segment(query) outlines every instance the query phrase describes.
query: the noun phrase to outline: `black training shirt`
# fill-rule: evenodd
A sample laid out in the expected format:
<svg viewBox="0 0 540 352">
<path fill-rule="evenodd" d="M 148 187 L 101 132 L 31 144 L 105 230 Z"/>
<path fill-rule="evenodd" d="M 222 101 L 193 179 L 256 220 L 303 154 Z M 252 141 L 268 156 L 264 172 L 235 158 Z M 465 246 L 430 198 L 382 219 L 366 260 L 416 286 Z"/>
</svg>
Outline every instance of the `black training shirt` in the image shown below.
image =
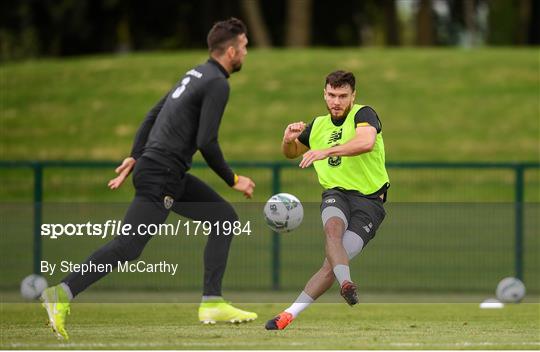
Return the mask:
<svg viewBox="0 0 540 352">
<path fill-rule="evenodd" d="M 377 114 L 374 109 L 368 106 L 363 106 L 355 115 L 354 120 L 356 125 L 359 123 L 367 123 L 376 129 L 379 134 L 382 129 L 382 125 L 379 119 Z M 301 143 L 310 148 L 309 139 L 312 127 L 314 120 L 307 125 L 303 132 L 299 135 L 298 139 Z M 341 126 L 344 122 L 346 118 L 341 119 L 332 119 L 333 124 L 336 126 Z"/>
<path fill-rule="evenodd" d="M 228 72 L 216 61 L 210 58 L 207 62 L 188 71 L 166 95 L 151 109 L 137 132 L 132 149 L 131 156 L 137 159 L 143 155 L 163 163 L 181 172 L 185 172 L 191 168 L 193 154 L 199 150 L 209 166 L 230 186 L 234 185 L 234 173 L 228 165 L 225 160 L 218 142 L 218 129 L 229 97 Z"/>
</svg>

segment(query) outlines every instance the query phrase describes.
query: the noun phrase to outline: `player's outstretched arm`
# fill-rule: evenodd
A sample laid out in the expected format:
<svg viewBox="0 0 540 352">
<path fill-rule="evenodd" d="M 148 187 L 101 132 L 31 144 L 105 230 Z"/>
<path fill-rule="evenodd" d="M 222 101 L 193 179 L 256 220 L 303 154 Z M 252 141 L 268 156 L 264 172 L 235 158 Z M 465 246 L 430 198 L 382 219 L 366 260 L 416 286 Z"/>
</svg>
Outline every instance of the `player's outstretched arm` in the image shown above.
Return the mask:
<svg viewBox="0 0 540 352">
<path fill-rule="evenodd" d="M 284 136 L 282 142 L 282 151 L 285 156 L 290 159 L 293 159 L 299 156 L 308 151 L 308 148 L 297 139 L 307 126 L 304 122 L 297 122 L 288 125 L 284 132 Z"/>
<path fill-rule="evenodd" d="M 346 143 L 321 150 L 311 150 L 305 153 L 302 160 L 299 165 L 302 169 L 308 167 L 316 161 L 325 159 L 325 158 L 337 156 L 355 156 L 372 151 L 374 146 L 377 134 L 377 130 L 371 126 L 363 126 L 357 128 L 355 137 Z"/>
<path fill-rule="evenodd" d="M 123 183 L 127 177 L 131 172 L 136 162 L 136 160 L 132 157 L 128 157 L 123 160 L 122 164 L 115 169 L 115 172 L 119 175 L 108 182 L 108 187 L 112 190 L 119 188 Z"/>
<path fill-rule="evenodd" d="M 250 178 L 243 176 L 237 175 L 238 179 L 233 188 L 234 189 L 238 191 L 243 193 L 246 198 L 252 198 L 253 192 L 254 192 L 255 184 Z"/>
<path fill-rule="evenodd" d="M 372 151 L 375 144 L 376 139 L 377 135 L 377 131 L 373 126 L 369 126 L 356 127 L 356 136 L 346 143 L 342 145 L 335 146 L 328 149 L 328 156 L 354 156 L 370 152 Z"/>
</svg>

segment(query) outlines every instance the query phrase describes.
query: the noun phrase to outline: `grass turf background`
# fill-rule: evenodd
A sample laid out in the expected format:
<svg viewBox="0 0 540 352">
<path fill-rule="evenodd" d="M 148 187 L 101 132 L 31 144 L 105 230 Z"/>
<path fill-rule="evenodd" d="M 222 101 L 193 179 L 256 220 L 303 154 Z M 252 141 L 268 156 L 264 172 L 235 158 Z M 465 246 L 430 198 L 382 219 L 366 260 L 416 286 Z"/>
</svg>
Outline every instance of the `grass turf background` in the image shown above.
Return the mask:
<svg viewBox="0 0 540 352">
<path fill-rule="evenodd" d="M 295 120 L 307 121 L 325 112 L 322 91 L 325 74 L 336 69 L 352 70 L 357 75 L 357 102 L 374 106 L 382 121 L 388 161 L 539 161 L 539 71 L 538 49 L 499 48 L 475 50 L 435 49 L 369 49 L 251 50 L 242 72 L 230 78 L 232 93 L 220 131 L 220 142 L 228 160 L 283 160 L 278 149 L 284 127 Z M 335 348 L 378 349 L 539 349 L 538 304 L 508 305 L 504 310 L 479 310 L 476 304 L 363 304 L 353 310 L 343 304 L 322 304 L 311 307 L 285 332 L 263 332 L 262 323 L 284 308 L 284 304 L 246 304 L 241 307 L 257 311 L 261 317 L 253 325 L 200 327 L 196 320 L 196 304 L 76 304 L 69 319 L 70 344 L 59 343 L 43 324 L 46 315 L 37 304 L 1 303 L 1 348 L 101 349 L 169 348 L 210 349 L 242 348 L 257 349 L 281 348 L 294 349 Z M 409 204 L 388 204 L 389 216 L 374 243 L 354 264 L 353 272 L 361 278 L 362 296 L 373 290 L 421 290 L 425 294 L 434 289 L 450 295 L 440 301 L 461 301 L 451 290 L 476 291 L 475 301 L 492 294 L 497 280 L 513 271 L 513 208 L 514 174 L 508 170 L 390 170 L 392 202 Z M 206 59 L 206 52 L 143 53 L 126 56 L 101 56 L 5 63 L 0 68 L 1 86 L 0 159 L 120 160 L 129 153 L 133 136 L 145 114 L 185 71 Z M 104 213 L 121 217 L 126 204 L 134 192 L 130 184 L 113 193 L 104 186 L 113 173 L 107 169 L 46 169 L 44 176 L 45 221 L 102 218 Z M 33 181 L 30 170 L 0 170 L 0 186 L 2 240 L 1 257 L 3 298 L 9 300 L 20 279 L 31 271 L 32 225 L 30 219 Z M 243 288 L 252 301 L 289 302 L 297 294 L 283 292 L 286 298 L 267 296 L 270 279 L 270 235 L 262 231 L 253 241 L 236 241 L 225 286 Z M 323 241 L 315 214 L 297 233 L 283 238 L 283 287 L 296 290 L 320 262 Z M 529 291 L 538 292 L 539 259 L 538 229 L 539 171 L 526 171 L 525 198 L 530 204 L 525 207 L 525 271 Z M 180 258 L 187 263 L 200 256 L 204 241 L 183 238 L 151 243 L 143 259 Z M 282 190 L 297 194 L 305 203 L 317 201 L 320 193 L 312 170 L 286 169 L 282 175 Z M 178 281 L 144 277 L 146 288 L 198 289 L 201 274 L 200 265 L 182 265 Z M 68 241 L 44 243 L 44 257 L 57 260 L 68 252 L 78 262 L 99 244 L 91 238 L 74 246 Z M 271 192 L 271 171 L 239 168 L 239 172 L 253 177 L 258 185 L 255 201 L 264 202 Z M 141 276 L 114 276 L 97 284 L 103 289 L 139 287 Z M 210 170 L 193 170 L 230 200 L 240 201 Z M 249 218 L 258 214 L 257 202 L 242 211 Z M 393 300 L 410 302 L 419 299 L 414 293 Z M 92 290 L 92 294 L 110 297 L 108 291 Z M 247 293 L 245 289 L 254 285 L 261 291 Z M 332 303 L 337 292 L 327 295 Z M 526 298 L 538 302 L 537 295 Z"/>
</svg>

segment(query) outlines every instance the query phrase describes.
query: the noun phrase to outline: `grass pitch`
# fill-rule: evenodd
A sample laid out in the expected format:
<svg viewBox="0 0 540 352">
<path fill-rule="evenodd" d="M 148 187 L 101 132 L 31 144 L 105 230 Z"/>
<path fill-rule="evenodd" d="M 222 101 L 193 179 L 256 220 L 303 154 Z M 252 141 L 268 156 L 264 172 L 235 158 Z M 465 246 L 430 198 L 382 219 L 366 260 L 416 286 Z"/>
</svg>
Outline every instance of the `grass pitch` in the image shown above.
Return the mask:
<svg viewBox="0 0 540 352">
<path fill-rule="evenodd" d="M 151 304 L 78 303 L 72 306 L 72 313 L 68 318 L 69 342 L 63 342 L 56 339 L 45 324 L 46 314 L 38 304 L 20 303 L 2 303 L 1 308 L 1 348 L 6 349 L 540 349 L 540 315 L 539 304 L 507 305 L 504 309 L 482 310 L 475 304 L 361 304 L 352 308 L 343 303 L 325 304 L 316 304 L 308 309 L 284 331 L 266 331 L 263 326 L 267 320 L 286 307 L 286 304 L 237 304 L 242 308 L 254 310 L 259 314 L 259 319 L 249 324 L 204 326 L 197 321 L 197 304 L 177 304 L 173 303 Z"/>
</svg>

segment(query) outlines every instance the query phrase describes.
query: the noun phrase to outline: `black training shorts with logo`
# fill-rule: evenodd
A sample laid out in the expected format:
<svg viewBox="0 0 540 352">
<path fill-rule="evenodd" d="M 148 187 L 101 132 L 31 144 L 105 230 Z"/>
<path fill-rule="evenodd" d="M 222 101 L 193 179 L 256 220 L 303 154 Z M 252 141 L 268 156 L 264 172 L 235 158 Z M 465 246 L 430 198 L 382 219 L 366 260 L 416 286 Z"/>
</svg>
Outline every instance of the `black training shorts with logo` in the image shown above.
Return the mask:
<svg viewBox="0 0 540 352">
<path fill-rule="evenodd" d="M 379 197 L 368 198 L 356 191 L 333 189 L 329 189 L 322 192 L 321 213 L 323 226 L 329 218 L 335 216 L 339 217 L 346 223 L 346 229 L 359 235 L 362 239 L 365 247 L 370 240 L 374 237 L 377 230 L 384 219 L 386 214 L 383 205 L 383 200 Z"/>
</svg>

